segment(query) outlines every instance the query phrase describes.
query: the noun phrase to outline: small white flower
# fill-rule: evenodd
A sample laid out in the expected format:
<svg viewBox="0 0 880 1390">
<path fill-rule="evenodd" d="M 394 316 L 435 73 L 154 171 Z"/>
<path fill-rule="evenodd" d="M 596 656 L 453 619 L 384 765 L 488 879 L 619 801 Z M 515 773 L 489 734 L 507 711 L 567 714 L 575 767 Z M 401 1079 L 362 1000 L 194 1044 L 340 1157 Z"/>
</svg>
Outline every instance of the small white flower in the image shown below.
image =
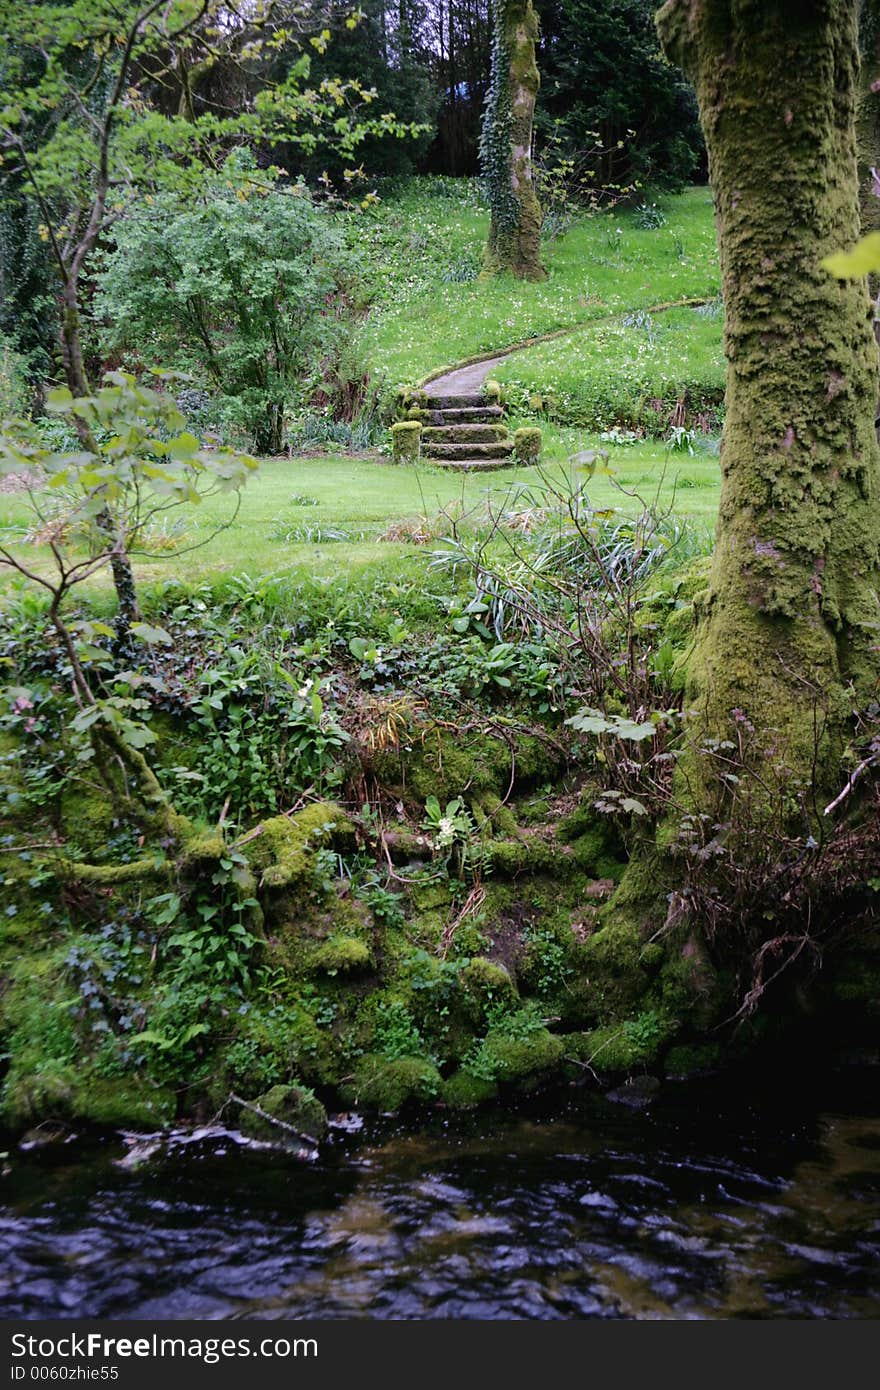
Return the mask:
<svg viewBox="0 0 880 1390">
<path fill-rule="evenodd" d="M 440 818 L 438 825 L 438 834 L 437 838 L 440 845 L 444 845 L 452 843 L 455 838 L 455 827 L 451 818 L 444 816 Z"/>
<path fill-rule="evenodd" d="M 306 699 L 309 695 L 314 684 L 314 680 L 310 678 L 306 682 L 297 692 L 298 697 L 301 699 Z"/>
</svg>

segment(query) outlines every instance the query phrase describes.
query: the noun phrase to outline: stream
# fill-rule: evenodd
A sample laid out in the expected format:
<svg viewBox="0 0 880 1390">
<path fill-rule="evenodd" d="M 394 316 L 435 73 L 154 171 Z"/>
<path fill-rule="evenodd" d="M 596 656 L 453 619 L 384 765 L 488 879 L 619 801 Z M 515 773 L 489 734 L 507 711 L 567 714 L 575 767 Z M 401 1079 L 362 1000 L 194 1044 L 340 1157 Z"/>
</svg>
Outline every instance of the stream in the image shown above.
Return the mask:
<svg viewBox="0 0 880 1390">
<path fill-rule="evenodd" d="M 23 1152 L 9 1139 L 0 1190 L 0 1312 L 5 1318 L 512 1319 L 880 1318 L 880 1070 L 857 1067 L 816 1076 L 807 1069 L 781 1076 L 667 1085 L 651 1105 L 628 1105 L 580 1089 L 464 1118 L 440 1112 L 415 1132 L 398 1121 L 342 1122 L 311 1164 L 274 1149 L 245 1148 L 223 1130 L 142 1151 L 114 1135 Z"/>
</svg>

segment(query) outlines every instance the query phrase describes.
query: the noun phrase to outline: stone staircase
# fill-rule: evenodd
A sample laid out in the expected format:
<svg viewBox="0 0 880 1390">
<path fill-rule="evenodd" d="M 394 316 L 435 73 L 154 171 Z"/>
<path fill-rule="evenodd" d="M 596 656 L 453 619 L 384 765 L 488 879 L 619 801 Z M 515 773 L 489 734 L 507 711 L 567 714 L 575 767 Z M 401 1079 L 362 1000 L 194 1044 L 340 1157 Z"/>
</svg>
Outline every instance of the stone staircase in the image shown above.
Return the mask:
<svg viewBox="0 0 880 1390">
<path fill-rule="evenodd" d="M 421 433 L 421 458 L 435 466 L 460 471 L 485 471 L 504 468 L 513 464 L 513 440 L 503 420 L 503 409 L 496 404 L 487 404 L 482 394 L 432 395 L 428 385 L 426 406 L 427 418 Z"/>
</svg>

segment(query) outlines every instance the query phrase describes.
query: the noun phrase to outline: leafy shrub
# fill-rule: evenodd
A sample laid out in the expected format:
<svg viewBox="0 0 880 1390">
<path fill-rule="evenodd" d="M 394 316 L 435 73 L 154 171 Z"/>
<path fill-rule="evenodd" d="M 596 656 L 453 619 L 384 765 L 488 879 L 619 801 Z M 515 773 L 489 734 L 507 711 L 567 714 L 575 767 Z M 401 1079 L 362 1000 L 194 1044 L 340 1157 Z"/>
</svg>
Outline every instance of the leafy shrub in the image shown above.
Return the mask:
<svg viewBox="0 0 880 1390">
<path fill-rule="evenodd" d="M 204 200 L 182 200 L 168 193 L 141 203 L 115 226 L 115 244 L 100 278 L 96 307 L 105 320 L 103 339 L 106 350 L 131 351 L 195 373 L 213 385 L 223 425 L 248 437 L 256 452 L 279 453 L 282 447 L 285 415 L 313 364 L 346 329 L 337 298 L 345 262 L 344 246 L 328 214 L 312 202 L 305 188 L 265 192 L 255 190 L 245 199 L 220 174 L 206 187 Z"/>
</svg>

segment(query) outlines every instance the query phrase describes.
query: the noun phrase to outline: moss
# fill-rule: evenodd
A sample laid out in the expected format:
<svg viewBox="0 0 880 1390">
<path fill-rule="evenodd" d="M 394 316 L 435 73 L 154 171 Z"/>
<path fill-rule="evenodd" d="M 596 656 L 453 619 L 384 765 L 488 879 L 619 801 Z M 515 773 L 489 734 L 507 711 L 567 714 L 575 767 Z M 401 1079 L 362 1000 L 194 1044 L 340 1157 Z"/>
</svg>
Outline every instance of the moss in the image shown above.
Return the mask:
<svg viewBox="0 0 880 1390">
<path fill-rule="evenodd" d="M 779 6 L 665 6 L 658 18 L 664 42 L 694 77 L 709 154 L 725 299 L 725 351 L 729 362 L 718 531 L 686 689 L 687 705 L 696 711 L 688 782 L 711 815 L 721 795 L 708 770 L 699 784 L 701 738 L 726 738 L 732 711 L 740 711 L 756 729 L 747 755 L 762 772 L 768 749 L 782 749 L 790 775 L 814 786 L 817 802 L 835 787 L 839 755 L 848 737 L 852 706 L 874 697 L 877 677 L 876 630 L 880 584 L 880 453 L 874 427 L 877 396 L 877 354 L 864 282 L 835 283 L 822 267 L 823 256 L 853 243 L 859 234 L 858 184 L 854 145 L 854 115 L 859 64 L 857 6 L 849 0 L 833 0 L 803 12 L 794 28 Z M 816 738 L 816 691 L 821 691 L 823 736 Z M 768 821 L 779 814 L 772 788 L 765 809 Z M 791 221 L 792 204 L 801 209 L 796 228 Z"/>
<path fill-rule="evenodd" d="M 527 1035 L 511 1037 L 511 1029 L 515 1028 L 517 1015 L 505 1021 L 505 1028 L 490 1031 L 482 1043 L 477 1054 L 474 1069 L 479 1075 L 492 1077 L 501 1082 L 523 1084 L 532 1083 L 558 1068 L 563 1058 L 564 1048 L 562 1039 L 543 1028 L 528 1031 Z"/>
<path fill-rule="evenodd" d="M 503 397 L 503 388 L 497 380 L 493 379 L 488 379 L 483 382 L 481 390 L 484 399 L 488 405 L 501 405 Z"/>
<path fill-rule="evenodd" d="M 479 825 L 486 825 L 496 835 L 514 839 L 520 834 L 516 817 L 510 806 L 504 803 L 498 795 L 492 792 L 484 792 L 478 800 L 474 802 L 473 809 Z"/>
<path fill-rule="evenodd" d="M 395 408 L 399 417 L 409 416 L 412 410 L 423 411 L 427 405 L 427 393 L 422 387 L 403 384 L 398 387 L 395 394 Z"/>
<path fill-rule="evenodd" d="M 658 963 L 657 953 L 645 949 L 639 932 L 631 925 L 624 921 L 610 923 L 589 936 L 581 948 L 580 975 L 575 987 L 581 1002 L 598 1017 L 624 1017 L 646 994 L 651 981 L 650 967 Z"/>
<path fill-rule="evenodd" d="M 667 1077 L 684 1078 L 706 1074 L 716 1069 L 722 1061 L 723 1050 L 720 1044 L 711 1042 L 678 1045 L 669 1049 L 664 1058 L 664 1070 Z"/>
<path fill-rule="evenodd" d="M 601 831 L 591 830 L 573 841 L 571 845 L 573 863 L 581 870 L 589 873 L 600 879 L 609 879 L 616 883 L 620 883 L 627 865 L 608 851 L 609 836 Z"/>
<path fill-rule="evenodd" d="M 547 277 L 541 262 L 541 210 L 536 196 L 531 164 L 532 130 L 535 102 L 540 82 L 535 56 L 539 28 L 537 16 L 530 0 L 506 0 L 492 9 L 493 42 L 491 76 L 481 144 L 482 169 L 488 186 L 491 215 L 489 234 L 484 254 L 485 275 L 507 270 L 519 278 L 536 281 Z"/>
<path fill-rule="evenodd" d="M 307 996 L 272 1005 L 254 1004 L 237 1019 L 234 1037 L 224 1043 L 215 1071 L 216 1079 L 211 1088 L 211 1102 L 221 1105 L 231 1089 L 248 1096 L 295 1077 L 316 1085 L 335 1084 L 342 1068 L 341 1051 L 334 1032 L 325 1021 L 318 1023 L 315 1014 L 337 1013 L 330 999 L 309 986 Z"/>
<path fill-rule="evenodd" d="M 465 1070 L 459 1070 L 442 1083 L 441 1097 L 445 1104 L 454 1109 L 471 1109 L 498 1098 L 498 1088 L 495 1082 L 478 1077 Z"/>
<path fill-rule="evenodd" d="M 319 802 L 309 805 L 292 817 L 282 816 L 273 817 L 262 822 L 261 833 L 243 847 L 250 863 L 259 876 L 260 886 L 275 889 L 298 887 L 314 881 L 315 857 L 318 850 L 332 846 L 342 848 L 354 842 L 354 825 L 340 807 L 332 803 Z"/>
<path fill-rule="evenodd" d="M 459 796 L 481 797 L 487 793 L 498 793 L 506 789 L 510 775 L 510 752 L 504 740 L 480 734 L 461 736 L 431 723 L 421 729 L 419 739 L 397 751 L 389 751 L 375 757 L 374 771 L 380 785 L 402 798 L 423 803 L 430 794 L 443 801 Z"/>
<path fill-rule="evenodd" d="M 404 465 L 416 463 L 419 457 L 422 426 L 420 420 L 407 419 L 396 423 L 391 426 L 392 461 L 396 464 Z"/>
<path fill-rule="evenodd" d="M 129 1127 L 154 1129 L 168 1125 L 174 1120 L 177 1107 L 175 1093 L 169 1088 L 157 1088 L 146 1080 L 124 1079 L 109 1079 L 88 1075 L 77 1082 L 72 1092 L 69 1115 L 73 1118 L 108 1127 Z"/>
<path fill-rule="evenodd" d="M 471 1023 L 478 1025 L 484 1021 L 488 1011 L 495 1008 L 514 1010 L 518 1000 L 518 994 L 509 972 L 504 966 L 479 956 L 471 960 L 461 972 L 461 982 L 466 1013 Z"/>
<path fill-rule="evenodd" d="M 26 1058 L 20 1057 L 14 1060 L 5 1079 L 0 1097 L 0 1116 L 12 1129 L 19 1129 L 48 1118 L 63 1118 L 69 1116 L 75 1078 L 73 1067 L 52 1058 L 34 1056 L 29 1066 Z"/>
<path fill-rule="evenodd" d="M 328 1125 L 327 1113 L 323 1105 L 309 1088 L 295 1084 L 275 1085 L 268 1091 L 256 1097 L 252 1103 L 269 1116 L 291 1126 L 302 1134 L 318 1139 L 325 1135 Z M 284 1137 L 284 1129 L 245 1107 L 241 1107 L 238 1122 L 242 1132 L 252 1137 L 268 1141 L 278 1141 Z"/>
<path fill-rule="evenodd" d="M 350 936 L 334 935 L 315 948 L 309 959 L 309 965 L 312 971 L 322 972 L 332 976 L 340 972 L 345 974 L 368 970 L 373 964 L 370 948 L 363 940 Z"/>
<path fill-rule="evenodd" d="M 226 854 L 226 843 L 220 832 L 195 832 L 186 836 L 181 848 L 180 867 L 184 869 L 196 868 L 200 865 L 214 863 Z"/>
<path fill-rule="evenodd" d="M 579 1035 L 569 1035 L 566 1041 L 566 1051 L 598 1072 L 623 1073 L 649 1065 L 656 1061 L 663 1043 L 668 1034 L 668 1025 L 657 1015 L 649 1014 L 621 1023 L 611 1023 Z M 647 1025 L 643 1025 L 643 1020 L 648 1020 Z"/>
<path fill-rule="evenodd" d="M 59 826 L 64 839 L 74 846 L 80 854 L 103 852 L 116 827 L 117 816 L 109 794 L 95 790 L 71 779 L 65 782 L 61 792 L 59 807 Z"/>
<path fill-rule="evenodd" d="M 514 454 L 519 464 L 526 466 L 536 463 L 542 451 L 542 433 L 540 429 L 532 427 L 521 427 L 514 432 L 513 439 Z"/>
<path fill-rule="evenodd" d="M 0 1110 L 5 1120 L 16 1128 L 54 1118 L 63 1118 L 108 1127 L 141 1127 L 153 1129 L 172 1123 L 176 1113 L 176 1098 L 171 1088 L 158 1088 L 147 1080 L 133 1077 L 108 1078 L 97 1075 L 91 1067 L 23 1051 L 16 1056 L 5 1082 Z"/>
<path fill-rule="evenodd" d="M 728 1011 L 732 1005 L 705 949 L 694 934 L 682 940 L 667 936 L 664 942 L 664 954 L 661 967 L 650 995 L 666 1015 L 687 1022 L 695 1030 L 710 1028 L 717 1019 L 721 1010 Z"/>
<path fill-rule="evenodd" d="M 442 1081 L 434 1063 L 425 1057 L 411 1056 L 391 1060 L 379 1054 L 368 1054 L 359 1059 L 352 1085 L 348 1089 L 356 1103 L 383 1113 L 397 1112 L 408 1102 L 426 1102 L 434 1100 L 441 1093 Z"/>
<path fill-rule="evenodd" d="M 563 854 L 559 847 L 536 837 L 525 840 L 493 840 L 486 848 L 493 870 L 498 874 L 511 877 L 526 871 L 533 874 L 551 872 L 558 867 Z"/>
<path fill-rule="evenodd" d="M 68 881 L 92 884 L 97 886 L 112 887 L 126 884 L 143 883 L 153 879 L 172 878 L 176 876 L 176 865 L 160 853 L 148 858 L 116 865 L 93 864 L 66 860 L 60 861 L 59 871 Z"/>
</svg>

